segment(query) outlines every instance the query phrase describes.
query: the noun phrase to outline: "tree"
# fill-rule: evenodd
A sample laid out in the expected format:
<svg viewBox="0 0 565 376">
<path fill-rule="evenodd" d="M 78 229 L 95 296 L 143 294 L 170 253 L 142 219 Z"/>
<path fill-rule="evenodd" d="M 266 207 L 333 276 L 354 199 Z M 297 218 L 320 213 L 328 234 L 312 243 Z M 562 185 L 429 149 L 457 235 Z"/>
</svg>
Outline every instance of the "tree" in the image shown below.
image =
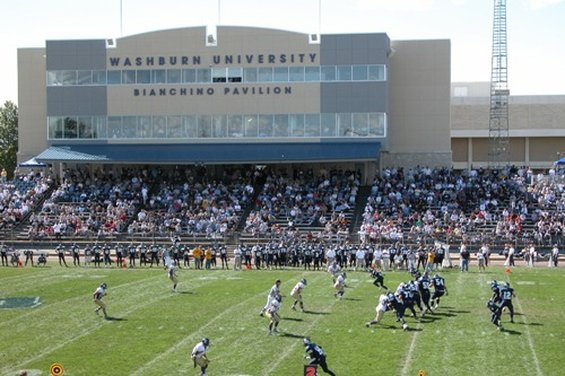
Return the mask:
<svg viewBox="0 0 565 376">
<path fill-rule="evenodd" d="M 2 107 L 0 107 L 0 168 L 5 169 L 8 175 L 8 179 L 12 179 L 17 165 L 18 139 L 18 110 L 16 105 L 10 101 L 6 101 Z"/>
</svg>

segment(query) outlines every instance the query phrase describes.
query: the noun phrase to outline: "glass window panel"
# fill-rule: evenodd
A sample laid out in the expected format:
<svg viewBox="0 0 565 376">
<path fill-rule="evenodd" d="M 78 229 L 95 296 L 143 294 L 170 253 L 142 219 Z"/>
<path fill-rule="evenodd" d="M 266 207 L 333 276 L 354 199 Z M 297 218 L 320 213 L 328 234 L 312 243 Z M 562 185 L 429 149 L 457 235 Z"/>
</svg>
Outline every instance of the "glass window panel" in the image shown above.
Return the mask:
<svg viewBox="0 0 565 376">
<path fill-rule="evenodd" d="M 277 82 L 288 82 L 289 78 L 288 68 L 286 67 L 277 67 L 279 68 L 274 68 L 274 81 Z"/>
<path fill-rule="evenodd" d="M 117 138 L 122 138 L 121 121 L 121 117 L 117 116 L 111 116 L 109 117 L 108 118 L 108 138 L 116 139 Z"/>
<path fill-rule="evenodd" d="M 258 118 L 258 137 L 272 137 L 273 135 L 273 119 L 272 115 L 259 115 Z"/>
<path fill-rule="evenodd" d="M 186 133 L 186 137 L 191 138 L 197 138 L 198 136 L 198 123 L 196 118 L 197 117 L 193 115 L 191 116 L 184 116 L 183 119 L 185 127 Z"/>
<path fill-rule="evenodd" d="M 167 138 L 181 138 L 185 137 L 185 133 L 183 128 L 182 117 L 178 116 L 169 116 L 167 119 Z"/>
<path fill-rule="evenodd" d="M 322 66 L 321 69 L 321 77 L 322 81 L 335 81 L 336 79 L 336 67 L 334 66 Z"/>
<path fill-rule="evenodd" d="M 49 117 L 49 138 L 52 139 L 59 139 L 63 138 L 63 118 L 61 117 Z"/>
<path fill-rule="evenodd" d="M 292 114 L 290 115 L 289 116 L 289 120 L 291 133 L 291 137 L 303 137 L 304 135 L 304 115 L 302 114 Z"/>
<path fill-rule="evenodd" d="M 93 71 L 92 72 L 92 84 L 105 85 L 106 83 L 106 71 L 104 70 L 95 70 Z"/>
<path fill-rule="evenodd" d="M 67 139 L 74 139 L 78 137 L 78 132 L 77 121 L 76 117 L 66 117 L 64 118 L 63 129 L 63 137 Z"/>
<path fill-rule="evenodd" d="M 50 86 L 58 86 L 62 85 L 61 79 L 60 75 L 58 71 L 48 71 L 47 74 L 47 85 Z"/>
<path fill-rule="evenodd" d="M 338 81 L 350 81 L 351 79 L 351 66 L 347 65 L 348 66 L 338 66 L 337 69 L 338 76 L 337 77 Z"/>
<path fill-rule="evenodd" d="M 115 71 L 108 71 L 107 74 L 107 83 L 110 85 L 121 84 L 121 71 L 117 70 L 113 70 Z"/>
<path fill-rule="evenodd" d="M 340 113 L 338 114 L 337 115 L 337 124 L 338 136 L 353 136 L 353 131 L 351 121 L 351 114 L 349 113 Z"/>
<path fill-rule="evenodd" d="M 214 115 L 212 119 L 213 137 L 224 138 L 228 135 L 227 134 L 226 115 Z"/>
<path fill-rule="evenodd" d="M 162 69 L 157 69 L 159 70 L 152 70 L 152 83 L 166 83 L 166 70 Z"/>
<path fill-rule="evenodd" d="M 182 74 L 180 69 L 169 69 L 171 70 L 167 70 L 167 83 L 180 83 Z"/>
<path fill-rule="evenodd" d="M 308 137 L 319 137 L 320 135 L 320 118 L 319 114 L 306 114 L 305 117 L 305 136 Z"/>
<path fill-rule="evenodd" d="M 211 81 L 211 70 L 209 69 L 197 69 L 196 82 L 203 83 L 210 83 Z"/>
<path fill-rule="evenodd" d="M 194 69 L 183 69 L 182 72 L 182 82 L 187 83 L 192 83 L 196 82 L 196 70 Z"/>
<path fill-rule="evenodd" d="M 242 116 L 240 115 L 228 115 L 228 136 L 231 137 L 243 137 L 244 133 Z"/>
<path fill-rule="evenodd" d="M 102 139 L 106 139 L 107 137 L 107 126 L 106 117 L 104 116 L 95 116 L 91 119 L 93 119 L 93 126 L 95 134 L 94 134 L 93 138 Z"/>
<path fill-rule="evenodd" d="M 89 69 L 88 71 L 78 71 L 77 74 L 77 81 L 78 85 L 91 85 L 92 83 L 92 73 Z"/>
<path fill-rule="evenodd" d="M 383 65 L 369 65 L 368 68 L 368 75 L 369 75 L 368 79 L 374 81 L 384 81 L 385 79 L 385 66 Z"/>
<path fill-rule="evenodd" d="M 95 134 L 93 127 L 92 121 L 92 117 L 88 116 L 89 117 L 78 117 L 78 138 L 85 139 L 89 139 L 94 138 L 94 134 Z"/>
<path fill-rule="evenodd" d="M 321 115 L 321 136 L 324 137 L 333 137 L 337 136 L 336 121 L 336 117 L 334 113 L 324 113 L 322 114 Z"/>
<path fill-rule="evenodd" d="M 245 135 L 245 137 L 257 137 L 257 117 L 254 115 L 244 115 Z"/>
<path fill-rule="evenodd" d="M 135 116 L 124 116 L 122 119 L 122 132 L 123 138 L 127 138 L 129 139 L 134 138 L 136 137 L 137 119 Z"/>
<path fill-rule="evenodd" d="M 134 70 L 122 70 L 122 84 L 135 84 L 136 82 L 136 74 L 135 76 L 136 71 Z"/>
<path fill-rule="evenodd" d="M 299 82 L 303 82 L 304 80 L 304 67 L 290 67 L 289 70 L 289 79 L 290 81 Z"/>
<path fill-rule="evenodd" d="M 207 115 L 201 115 L 199 116 L 198 117 L 198 137 L 201 138 L 207 138 L 212 137 L 211 120 L 211 116 Z"/>
<path fill-rule="evenodd" d="M 244 82 L 257 82 L 257 68 L 244 68 Z"/>
<path fill-rule="evenodd" d="M 166 117 L 164 116 L 154 116 L 152 117 L 153 125 L 153 137 L 162 139 L 166 138 Z"/>
<path fill-rule="evenodd" d="M 384 113 L 369 113 L 369 136 L 385 137 L 385 118 Z"/>
<path fill-rule="evenodd" d="M 226 68 L 212 68 L 212 82 L 227 82 L 227 72 Z"/>
<path fill-rule="evenodd" d="M 305 81 L 313 81 L 315 82 L 320 81 L 320 67 L 305 67 Z"/>
<path fill-rule="evenodd" d="M 366 137 L 368 134 L 368 114 L 366 113 L 354 113 L 353 116 L 353 130 L 354 136 Z"/>
<path fill-rule="evenodd" d="M 365 65 L 354 65 L 352 68 L 352 77 L 354 81 L 365 81 L 368 79 L 367 70 L 367 66 Z"/>
<path fill-rule="evenodd" d="M 138 118 L 137 131 L 137 138 L 151 138 L 152 136 L 152 121 L 151 116 L 139 116 Z"/>
<path fill-rule="evenodd" d="M 289 137 L 289 126 L 288 115 L 274 115 L 274 128 L 273 132 L 275 137 Z"/>
<path fill-rule="evenodd" d="M 228 68 L 228 82 L 242 82 L 243 74 L 243 69 L 241 68 Z"/>
<path fill-rule="evenodd" d="M 62 85 L 67 86 L 76 85 L 77 83 L 77 72 L 73 70 L 74 71 L 62 71 Z"/>
<path fill-rule="evenodd" d="M 138 70 L 137 73 L 136 82 L 139 84 L 150 84 L 151 82 L 151 71 L 149 70 Z"/>
<path fill-rule="evenodd" d="M 272 82 L 273 76 L 272 68 L 268 67 L 270 68 L 258 68 L 258 72 L 257 79 L 258 82 Z"/>
</svg>

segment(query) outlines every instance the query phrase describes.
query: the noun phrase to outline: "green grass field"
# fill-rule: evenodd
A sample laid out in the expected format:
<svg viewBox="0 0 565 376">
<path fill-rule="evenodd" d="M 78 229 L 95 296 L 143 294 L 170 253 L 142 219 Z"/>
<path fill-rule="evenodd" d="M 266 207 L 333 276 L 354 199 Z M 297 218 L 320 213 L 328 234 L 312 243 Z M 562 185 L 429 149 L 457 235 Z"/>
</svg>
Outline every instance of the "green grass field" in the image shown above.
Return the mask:
<svg viewBox="0 0 565 376">
<path fill-rule="evenodd" d="M 411 329 L 404 333 L 388 311 L 382 324 L 369 329 L 363 324 L 374 317 L 376 301 L 379 292 L 366 272 L 349 272 L 345 300 L 335 300 L 330 276 L 326 272 L 282 271 L 179 271 L 179 293 L 171 293 L 171 284 L 162 269 L 107 269 L 61 268 L 52 264 L 45 268 L 0 268 L 0 297 L 40 297 L 42 304 L 34 308 L 0 309 L 0 375 L 15 375 L 24 368 L 31 375 L 48 375 L 52 363 L 62 364 L 66 375 L 199 375 L 199 368 L 194 369 L 189 355 L 194 345 L 204 336 L 210 338 L 208 375 L 303 376 L 304 356 L 302 337 L 308 336 L 327 350 L 329 367 L 338 375 L 439 375 L 563 375 L 563 350 L 565 346 L 565 274 L 562 269 L 515 269 L 509 277 L 517 295 L 514 303 L 517 313 L 515 324 L 510 324 L 508 313 L 503 314 L 504 332 L 499 332 L 490 322 L 486 302 L 490 296 L 489 281 L 508 279 L 502 267 L 492 268 L 486 273 L 461 273 L 457 270 L 443 271 L 450 292 L 435 314 L 421 322 L 407 319 Z M 258 315 L 270 287 L 277 278 L 283 279 L 282 290 L 287 297 L 293 285 L 301 278 L 309 280 L 304 295 L 307 313 L 291 311 L 291 297 L 283 298 L 281 333 L 275 336 L 267 336 L 267 319 Z M 111 321 L 95 315 L 91 294 L 102 280 L 108 284 L 108 295 L 105 299 Z M 410 278 L 406 272 L 390 272 L 385 274 L 385 283 L 391 288 Z"/>
</svg>

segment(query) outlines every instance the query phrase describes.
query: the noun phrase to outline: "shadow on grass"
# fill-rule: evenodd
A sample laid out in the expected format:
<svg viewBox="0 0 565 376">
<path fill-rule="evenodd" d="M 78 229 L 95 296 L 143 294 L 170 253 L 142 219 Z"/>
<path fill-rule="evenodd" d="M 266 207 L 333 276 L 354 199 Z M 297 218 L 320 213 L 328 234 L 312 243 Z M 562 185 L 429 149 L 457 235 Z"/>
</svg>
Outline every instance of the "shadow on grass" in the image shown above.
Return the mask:
<svg viewBox="0 0 565 376">
<path fill-rule="evenodd" d="M 457 316 L 456 314 L 449 312 L 437 312 L 437 311 L 432 314 L 433 315 L 438 316 L 453 317 Z"/>
<path fill-rule="evenodd" d="M 450 313 L 457 314 L 461 314 L 470 313 L 470 311 L 458 310 L 448 309 L 447 311 Z M 448 307 L 444 307 L 442 308 L 447 308 Z M 439 307 L 441 308 L 443 307 Z"/>
<path fill-rule="evenodd" d="M 194 292 L 190 291 L 177 291 L 176 294 L 195 294 Z"/>
<path fill-rule="evenodd" d="M 515 323 L 519 325 L 532 326 L 543 326 L 543 324 L 541 323 L 534 322 L 530 323 L 518 322 Z"/>
<path fill-rule="evenodd" d="M 423 330 L 422 328 L 417 328 L 409 327 L 404 331 L 411 332 L 419 332 Z"/>
<path fill-rule="evenodd" d="M 293 333 L 285 332 L 281 332 L 278 334 L 282 337 L 285 337 L 298 338 L 302 339 L 306 336 L 302 335 L 298 335 Z"/>
<path fill-rule="evenodd" d="M 304 321 L 300 318 L 288 317 L 283 317 L 282 320 L 291 321 L 295 321 L 300 322 Z"/>
<path fill-rule="evenodd" d="M 513 330 L 504 328 L 504 329 L 500 330 L 503 332 L 508 333 L 512 335 L 522 335 L 522 333 L 518 331 Z"/>
<path fill-rule="evenodd" d="M 127 321 L 127 319 L 123 318 L 108 316 L 105 319 L 105 320 L 110 321 Z"/>
<path fill-rule="evenodd" d="M 344 297 L 343 300 L 352 301 L 361 301 L 361 299 L 356 298 Z"/>
<path fill-rule="evenodd" d="M 306 314 L 321 315 L 327 315 L 330 313 L 328 312 L 323 312 L 319 311 L 321 312 L 316 311 L 304 310 L 305 315 Z"/>
</svg>

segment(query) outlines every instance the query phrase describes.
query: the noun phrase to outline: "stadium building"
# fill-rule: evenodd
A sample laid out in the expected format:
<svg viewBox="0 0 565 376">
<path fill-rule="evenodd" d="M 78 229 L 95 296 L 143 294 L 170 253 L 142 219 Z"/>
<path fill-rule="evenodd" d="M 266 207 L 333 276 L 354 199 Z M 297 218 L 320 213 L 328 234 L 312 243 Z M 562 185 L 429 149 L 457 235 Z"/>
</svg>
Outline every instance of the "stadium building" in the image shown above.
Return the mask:
<svg viewBox="0 0 565 376">
<path fill-rule="evenodd" d="M 43 48 L 18 49 L 19 87 L 19 162 L 32 158 L 52 165 L 55 173 L 80 164 L 108 168 L 123 165 L 204 165 L 213 170 L 227 164 L 306 166 L 314 170 L 331 167 L 360 171 L 366 182 L 383 166 L 452 166 L 450 122 L 450 40 L 391 41 L 385 33 L 316 35 L 261 28 L 220 26 L 210 34 L 205 26 L 151 32 L 112 40 L 49 40 Z"/>
</svg>

